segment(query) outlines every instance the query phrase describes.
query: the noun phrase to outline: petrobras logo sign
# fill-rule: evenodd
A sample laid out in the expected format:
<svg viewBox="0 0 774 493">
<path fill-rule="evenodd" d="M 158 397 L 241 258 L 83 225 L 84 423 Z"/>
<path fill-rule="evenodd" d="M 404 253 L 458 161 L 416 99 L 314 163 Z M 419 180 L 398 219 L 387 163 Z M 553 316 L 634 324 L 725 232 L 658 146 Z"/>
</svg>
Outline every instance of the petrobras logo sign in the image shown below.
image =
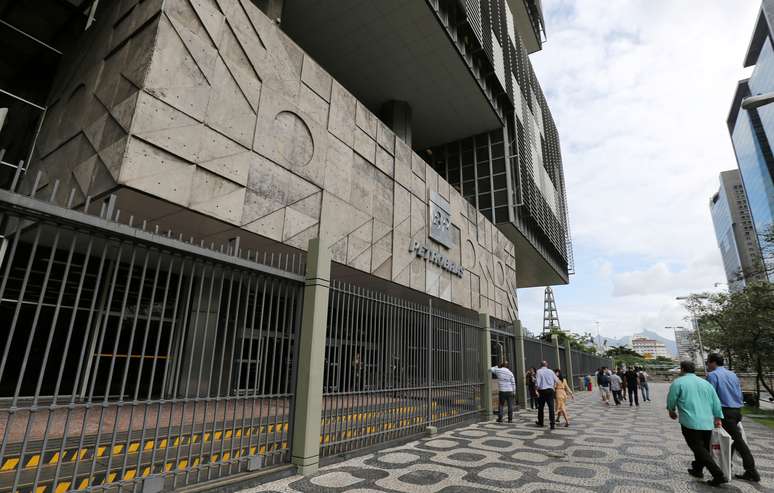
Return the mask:
<svg viewBox="0 0 774 493">
<path fill-rule="evenodd" d="M 449 259 L 444 255 L 439 252 L 430 249 L 426 246 L 421 244 L 417 241 L 411 241 L 409 245 L 409 252 L 413 252 L 418 257 L 423 258 L 426 262 L 431 263 L 459 277 L 463 277 L 464 272 L 464 268 Z"/>
<path fill-rule="evenodd" d="M 429 238 L 448 248 L 452 248 L 454 245 L 452 231 L 451 216 L 449 202 L 447 201 L 436 192 L 431 192 L 430 199 L 430 217 Z"/>
</svg>

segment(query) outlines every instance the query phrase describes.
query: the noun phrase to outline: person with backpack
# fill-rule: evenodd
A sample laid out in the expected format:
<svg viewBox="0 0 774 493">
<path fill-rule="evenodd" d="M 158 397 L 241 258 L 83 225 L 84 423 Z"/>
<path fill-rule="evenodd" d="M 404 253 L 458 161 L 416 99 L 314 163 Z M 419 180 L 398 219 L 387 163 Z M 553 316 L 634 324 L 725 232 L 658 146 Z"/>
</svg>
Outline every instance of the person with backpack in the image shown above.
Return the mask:
<svg viewBox="0 0 774 493">
<path fill-rule="evenodd" d="M 610 406 L 610 377 L 607 372 L 607 367 L 601 367 L 597 374 L 597 384 L 600 390 L 601 399 L 606 405 Z"/>
</svg>

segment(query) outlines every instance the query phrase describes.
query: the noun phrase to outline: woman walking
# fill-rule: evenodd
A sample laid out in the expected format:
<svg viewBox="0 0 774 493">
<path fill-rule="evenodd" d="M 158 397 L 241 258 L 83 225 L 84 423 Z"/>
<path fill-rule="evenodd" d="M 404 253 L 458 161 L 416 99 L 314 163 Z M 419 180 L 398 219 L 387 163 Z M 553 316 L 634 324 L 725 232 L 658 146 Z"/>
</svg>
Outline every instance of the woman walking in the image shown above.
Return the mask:
<svg viewBox="0 0 774 493">
<path fill-rule="evenodd" d="M 531 368 L 527 371 L 526 378 L 527 376 L 528 393 L 530 409 L 537 409 L 536 397 L 537 399 L 536 378 L 536 368 Z"/>
<path fill-rule="evenodd" d="M 557 382 L 555 386 L 556 412 L 556 419 L 558 424 L 561 416 L 564 416 L 565 422 L 565 427 L 569 427 L 569 419 L 566 407 L 566 403 L 568 395 L 574 400 L 574 395 L 566 381 L 561 371 L 561 370 L 556 369 Z"/>
</svg>

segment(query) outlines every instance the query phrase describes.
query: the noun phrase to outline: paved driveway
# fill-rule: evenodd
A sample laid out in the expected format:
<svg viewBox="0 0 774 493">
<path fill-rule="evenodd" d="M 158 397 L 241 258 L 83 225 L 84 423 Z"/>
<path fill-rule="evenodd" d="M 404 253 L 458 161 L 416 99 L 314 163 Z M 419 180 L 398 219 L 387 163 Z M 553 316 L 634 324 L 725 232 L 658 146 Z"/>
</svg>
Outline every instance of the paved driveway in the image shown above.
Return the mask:
<svg viewBox="0 0 774 493">
<path fill-rule="evenodd" d="M 692 457 L 684 443 L 678 424 L 668 418 L 665 410 L 666 384 L 651 385 L 652 400 L 637 407 L 606 408 L 598 399 L 598 394 L 582 393 L 569 404 L 572 426 L 551 431 L 534 427 L 535 413 L 530 411 L 521 411 L 512 424 L 479 423 L 330 465 L 311 477 L 294 476 L 246 490 L 250 492 L 265 491 L 290 492 L 344 491 L 361 493 L 367 491 L 472 493 L 489 491 L 560 492 L 582 493 L 590 491 L 624 493 L 647 492 L 720 491 L 774 491 L 774 430 L 745 420 L 746 429 L 763 481 L 756 486 L 736 479 L 721 489 L 709 487 L 685 473 Z M 741 463 L 737 460 L 735 470 L 741 472 Z"/>
</svg>

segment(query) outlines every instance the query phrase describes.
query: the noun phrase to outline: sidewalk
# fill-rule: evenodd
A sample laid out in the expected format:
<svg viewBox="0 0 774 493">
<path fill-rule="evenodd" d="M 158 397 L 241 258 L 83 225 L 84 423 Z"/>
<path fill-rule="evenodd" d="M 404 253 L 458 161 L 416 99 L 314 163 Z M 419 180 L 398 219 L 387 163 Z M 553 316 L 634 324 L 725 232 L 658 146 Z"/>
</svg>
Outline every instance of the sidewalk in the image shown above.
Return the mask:
<svg viewBox="0 0 774 493">
<path fill-rule="evenodd" d="M 311 477 L 294 476 L 245 490 L 243 492 L 304 492 L 345 491 L 363 493 L 368 491 L 470 493 L 491 491 L 600 492 L 630 493 L 642 492 L 725 491 L 774 491 L 774 431 L 749 420 L 744 423 L 763 481 L 756 486 L 736 479 L 721 489 L 709 487 L 685 473 L 693 456 L 684 443 L 678 423 L 670 420 L 664 408 L 668 384 L 651 384 L 652 401 L 633 408 L 626 403 L 619 408 L 608 408 L 600 402 L 597 393 L 582 392 L 569 405 L 571 424 L 570 428 L 559 427 L 552 431 L 535 427 L 535 412 L 521 411 L 511 424 L 479 423 L 330 465 Z M 735 471 L 742 472 L 741 463 L 736 460 Z"/>
</svg>

